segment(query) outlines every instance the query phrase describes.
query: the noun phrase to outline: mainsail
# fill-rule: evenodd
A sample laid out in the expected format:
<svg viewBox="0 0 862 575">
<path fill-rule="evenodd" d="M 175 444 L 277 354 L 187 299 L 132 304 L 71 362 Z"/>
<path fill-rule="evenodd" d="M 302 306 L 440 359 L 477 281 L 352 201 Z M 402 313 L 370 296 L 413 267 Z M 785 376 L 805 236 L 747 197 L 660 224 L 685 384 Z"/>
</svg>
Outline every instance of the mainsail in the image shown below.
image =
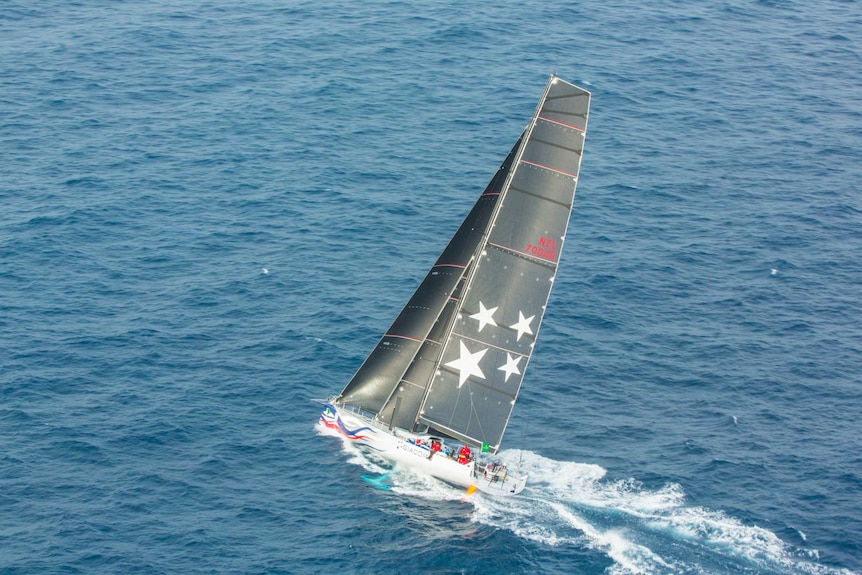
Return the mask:
<svg viewBox="0 0 862 575">
<path fill-rule="evenodd" d="M 428 429 L 497 452 L 514 405 L 550 293 L 571 212 L 583 148 L 590 98 L 589 93 L 552 75 L 532 119 L 463 223 L 398 317 L 339 396 L 339 401 L 375 416 L 379 422 L 413 431 Z"/>
</svg>

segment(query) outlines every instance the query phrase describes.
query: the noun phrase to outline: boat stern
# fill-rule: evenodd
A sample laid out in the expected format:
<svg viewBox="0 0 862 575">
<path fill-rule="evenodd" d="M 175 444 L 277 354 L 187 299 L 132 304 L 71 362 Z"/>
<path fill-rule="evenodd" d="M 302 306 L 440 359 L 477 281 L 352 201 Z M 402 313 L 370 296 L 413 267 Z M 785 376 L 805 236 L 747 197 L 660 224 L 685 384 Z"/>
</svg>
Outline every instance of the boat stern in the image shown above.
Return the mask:
<svg viewBox="0 0 862 575">
<path fill-rule="evenodd" d="M 484 464 L 477 464 L 474 470 L 474 484 L 477 490 L 489 494 L 497 496 L 513 496 L 522 492 L 526 485 L 527 475 L 514 472 L 504 464 L 496 461 L 492 461 Z"/>
</svg>

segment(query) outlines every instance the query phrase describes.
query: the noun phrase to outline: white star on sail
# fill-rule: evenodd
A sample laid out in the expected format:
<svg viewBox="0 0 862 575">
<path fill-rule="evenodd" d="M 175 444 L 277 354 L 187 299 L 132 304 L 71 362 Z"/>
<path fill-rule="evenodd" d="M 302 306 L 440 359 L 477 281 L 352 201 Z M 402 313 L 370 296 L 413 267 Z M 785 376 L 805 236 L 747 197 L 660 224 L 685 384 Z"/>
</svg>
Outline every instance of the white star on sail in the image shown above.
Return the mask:
<svg viewBox="0 0 862 575">
<path fill-rule="evenodd" d="M 456 360 L 450 361 L 444 365 L 459 370 L 459 389 L 470 376 L 475 376 L 485 380 L 484 374 L 478 364 L 488 350 L 486 348 L 472 354 L 467 348 L 463 341 L 460 341 L 460 357 Z"/>
<path fill-rule="evenodd" d="M 525 333 L 533 335 L 533 332 L 530 325 L 536 315 L 525 318 L 522 312 L 519 310 L 519 321 L 515 324 L 509 327 L 518 331 L 517 340 L 519 341 L 523 334 Z"/>
<path fill-rule="evenodd" d="M 520 356 L 513 358 L 507 351 L 507 363 L 503 366 L 499 367 L 498 370 L 506 372 L 505 381 L 508 381 L 509 377 L 514 373 L 520 375 L 521 373 L 518 367 L 518 365 L 522 357 Z"/>
<path fill-rule="evenodd" d="M 478 313 L 468 316 L 472 319 L 475 319 L 479 321 L 479 327 L 478 331 L 481 332 L 484 327 L 489 324 L 493 326 L 498 326 L 493 318 L 493 315 L 499 307 L 495 307 L 490 309 L 485 308 L 484 304 L 480 301 L 479 303 L 480 307 L 480 311 Z"/>
</svg>

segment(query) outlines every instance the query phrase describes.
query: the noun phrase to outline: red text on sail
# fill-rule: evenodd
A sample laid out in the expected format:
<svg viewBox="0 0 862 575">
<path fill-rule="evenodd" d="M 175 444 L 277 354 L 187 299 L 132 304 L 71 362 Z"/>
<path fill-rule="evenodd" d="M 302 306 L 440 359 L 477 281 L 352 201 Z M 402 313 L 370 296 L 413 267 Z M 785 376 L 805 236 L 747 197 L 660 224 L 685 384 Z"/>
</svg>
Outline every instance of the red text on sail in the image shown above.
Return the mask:
<svg viewBox="0 0 862 575">
<path fill-rule="evenodd" d="M 538 244 L 527 243 L 525 250 L 525 253 L 544 259 L 551 261 L 556 261 L 558 252 L 557 248 L 556 239 L 545 237 L 541 237 Z"/>
</svg>

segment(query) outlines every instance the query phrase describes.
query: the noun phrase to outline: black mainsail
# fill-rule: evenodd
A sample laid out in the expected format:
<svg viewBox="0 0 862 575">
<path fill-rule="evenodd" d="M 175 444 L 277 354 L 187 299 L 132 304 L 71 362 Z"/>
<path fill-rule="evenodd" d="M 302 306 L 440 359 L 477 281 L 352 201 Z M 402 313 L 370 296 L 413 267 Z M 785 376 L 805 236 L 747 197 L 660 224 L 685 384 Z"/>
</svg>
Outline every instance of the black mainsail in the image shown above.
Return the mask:
<svg viewBox="0 0 862 575">
<path fill-rule="evenodd" d="M 591 94 L 552 75 L 532 119 L 440 257 L 381 340 L 339 396 L 338 402 L 368 413 L 380 422 L 412 431 L 430 430 L 497 452 L 504 433 L 545 311 L 568 225 L 582 154 Z"/>
</svg>

